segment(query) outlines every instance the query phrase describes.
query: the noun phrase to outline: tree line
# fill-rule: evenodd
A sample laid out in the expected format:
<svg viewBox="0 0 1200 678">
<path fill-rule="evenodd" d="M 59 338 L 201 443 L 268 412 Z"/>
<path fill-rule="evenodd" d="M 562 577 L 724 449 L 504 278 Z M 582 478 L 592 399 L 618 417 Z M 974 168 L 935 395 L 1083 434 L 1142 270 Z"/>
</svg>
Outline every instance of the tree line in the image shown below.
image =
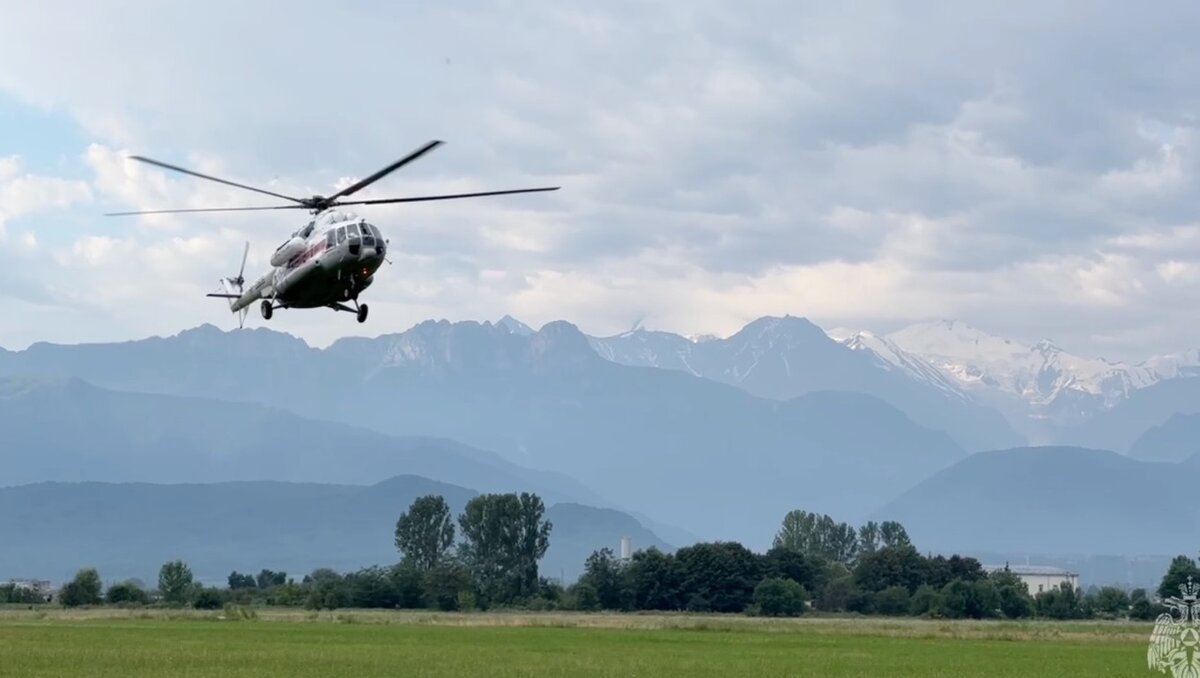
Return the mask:
<svg viewBox="0 0 1200 678">
<path fill-rule="evenodd" d="M 1083 591 L 1066 584 L 1032 595 L 1011 571 L 987 572 L 974 557 L 921 555 L 899 522 L 866 523 L 857 528 L 824 515 L 797 510 L 785 514 L 770 549 L 759 554 L 733 541 L 699 543 L 667 553 L 654 548 L 639 550 L 628 559 L 618 559 L 610 548 L 597 549 L 585 560 L 583 574 L 570 585 L 540 577 L 537 564 L 547 550 L 552 527 L 537 494 L 482 494 L 470 500 L 455 520 L 443 496 L 420 496 L 397 520 L 393 536 L 399 562 L 345 573 L 319 568 L 296 581 L 285 573 L 264 569 L 257 574 L 230 572 L 224 588 L 201 586 L 183 561 L 163 563 L 153 591 L 135 580 L 112 584 L 105 592 L 95 569 L 83 569 L 58 592 L 61 605 L 168 605 L 215 609 L 229 604 L 295 606 L 313 609 L 360 608 L 429 608 L 447 611 L 513 607 L 535 610 L 685 611 L 797 616 L 809 611 L 950 618 L 1152 619 L 1164 611 L 1146 591 L 1104 587 Z M 1173 560 L 1156 593 L 1159 598 L 1175 595 L 1189 576 L 1200 582 L 1200 569 L 1194 559 L 1182 555 Z M 35 604 L 27 590 L 0 586 L 0 602 Z"/>
</svg>

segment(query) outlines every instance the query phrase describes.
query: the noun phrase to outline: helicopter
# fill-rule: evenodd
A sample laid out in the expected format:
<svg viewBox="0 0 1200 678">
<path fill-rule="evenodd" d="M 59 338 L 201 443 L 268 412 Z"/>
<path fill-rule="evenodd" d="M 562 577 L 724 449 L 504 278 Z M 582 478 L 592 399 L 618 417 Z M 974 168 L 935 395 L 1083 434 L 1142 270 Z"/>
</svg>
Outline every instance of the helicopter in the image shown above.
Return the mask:
<svg viewBox="0 0 1200 678">
<path fill-rule="evenodd" d="M 260 276 L 247 289 L 244 275 L 249 249 L 247 241 L 238 275 L 219 279 L 221 290 L 205 296 L 226 299 L 232 312 L 238 315 L 239 327 L 243 326 L 249 308 L 258 301 L 263 319 L 269 321 L 276 309 L 305 309 L 325 307 L 355 314 L 359 324 L 368 318 L 368 304 L 358 302 L 360 294 L 374 282 L 374 276 L 385 260 L 389 243 L 378 227 L 353 213 L 338 209 L 348 205 L 371 205 L 431 201 L 551 191 L 561 187 L 547 187 L 362 200 L 345 199 L 438 147 L 443 141 L 433 140 L 408 155 L 365 178 L 329 196 L 294 197 L 234 182 L 137 155 L 129 158 L 165 169 L 286 200 L 292 204 L 268 206 L 145 210 L 108 213 L 104 216 L 119 216 L 174 213 L 247 211 L 290 209 L 307 209 L 313 216 L 275 250 L 270 259 L 271 270 Z"/>
</svg>

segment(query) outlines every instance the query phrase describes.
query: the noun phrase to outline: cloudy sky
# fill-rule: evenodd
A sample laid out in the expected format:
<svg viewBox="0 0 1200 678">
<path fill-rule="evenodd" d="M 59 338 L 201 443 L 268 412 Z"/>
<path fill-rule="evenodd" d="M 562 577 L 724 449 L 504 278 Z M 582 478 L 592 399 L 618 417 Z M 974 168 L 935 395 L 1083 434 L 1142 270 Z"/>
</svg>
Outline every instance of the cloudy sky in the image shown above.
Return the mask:
<svg viewBox="0 0 1200 678">
<path fill-rule="evenodd" d="M 728 334 L 758 315 L 801 314 L 821 324 L 888 331 L 919 320 L 957 317 L 988 331 L 1030 341 L 1049 336 L 1073 352 L 1127 359 L 1200 346 L 1200 45 L 1200 4 L 1157 2 L 1153 13 L 1090 2 L 919 3 L 677 2 L 292 2 L 77 2 L 0 0 L 0 347 L 22 348 L 34 341 L 82 342 L 170 334 L 201 323 L 236 324 L 222 303 L 201 296 L 237 268 L 242 241 L 251 241 L 250 268 L 255 275 L 301 216 L 293 212 L 105 218 L 114 209 L 265 204 L 251 194 L 156 170 L 125 159 L 133 152 L 293 194 L 327 193 L 437 137 L 447 145 L 369 189 L 367 197 L 562 184 L 558 193 L 376 208 L 363 212 L 392 239 L 392 260 L 368 294 L 373 313 L 367 325 L 325 310 L 278 312 L 270 324 L 322 346 L 342 335 L 394 333 L 426 318 L 495 319 L 510 313 L 533 325 L 566 318 L 594 335 L 620 332 L 635 323 L 678 332 Z"/>
</svg>

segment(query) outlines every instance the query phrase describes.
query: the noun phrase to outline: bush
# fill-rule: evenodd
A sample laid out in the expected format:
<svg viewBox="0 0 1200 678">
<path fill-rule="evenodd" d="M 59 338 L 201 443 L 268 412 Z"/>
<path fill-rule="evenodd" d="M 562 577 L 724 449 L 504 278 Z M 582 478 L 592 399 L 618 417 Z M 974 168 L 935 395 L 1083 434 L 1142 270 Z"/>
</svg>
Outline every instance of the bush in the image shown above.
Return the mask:
<svg viewBox="0 0 1200 678">
<path fill-rule="evenodd" d="M 193 605 L 194 609 L 209 610 L 221 609 L 224 604 L 224 600 L 220 591 L 214 588 L 206 587 L 199 590 L 194 600 Z"/>
<path fill-rule="evenodd" d="M 916 616 L 932 616 L 936 615 L 942 604 L 940 594 L 932 586 L 926 585 L 921 585 L 913 594 L 910 599 L 909 614 Z"/>
<path fill-rule="evenodd" d="M 903 586 L 893 586 L 884 589 L 875 595 L 874 604 L 875 609 L 879 614 L 895 616 L 908 615 L 910 607 L 910 596 L 908 590 Z"/>
<path fill-rule="evenodd" d="M 129 581 L 115 584 L 109 588 L 106 594 L 106 602 L 113 605 L 145 604 L 149 602 L 149 598 L 148 594 L 134 583 Z"/>
<path fill-rule="evenodd" d="M 592 611 L 600 609 L 600 602 L 598 594 L 595 588 L 590 583 L 578 583 L 570 589 L 574 599 L 574 608 L 581 611 Z"/>
<path fill-rule="evenodd" d="M 689 612 L 707 613 L 712 611 L 711 603 L 705 598 L 698 594 L 693 594 L 688 601 L 685 609 Z"/>
<path fill-rule="evenodd" d="M 776 578 L 769 578 L 761 581 L 756 587 L 753 594 L 753 600 L 758 612 L 764 616 L 798 616 L 804 613 L 808 596 L 802 585 L 790 579 Z"/>
<path fill-rule="evenodd" d="M 1020 619 L 1034 616 L 1034 603 L 1024 587 L 1018 588 L 1014 586 L 1006 585 L 1000 587 L 998 591 L 999 599 L 999 608 L 1004 617 L 1011 619 Z"/>
</svg>

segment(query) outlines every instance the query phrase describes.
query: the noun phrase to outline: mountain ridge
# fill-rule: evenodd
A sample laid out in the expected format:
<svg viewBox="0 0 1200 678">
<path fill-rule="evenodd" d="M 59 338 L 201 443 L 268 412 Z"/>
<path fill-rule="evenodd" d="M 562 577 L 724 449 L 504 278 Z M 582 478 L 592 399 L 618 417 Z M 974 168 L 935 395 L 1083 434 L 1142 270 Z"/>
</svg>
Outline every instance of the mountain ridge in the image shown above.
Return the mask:
<svg viewBox="0 0 1200 678">
<path fill-rule="evenodd" d="M 1187 537 L 1200 527 L 1200 510 L 1183 492 L 1171 491 L 1188 465 L 1140 461 L 1108 450 L 1048 445 L 978 453 L 932 475 L 873 514 L 876 519 L 901 521 L 915 542 L 936 550 L 991 551 L 1061 554 L 1154 554 L 1182 552 Z"/>
<path fill-rule="evenodd" d="M 285 571 L 297 579 L 322 566 L 347 571 L 373 565 L 390 565 L 399 559 L 392 539 L 396 520 L 418 495 L 443 495 L 455 516 L 478 491 L 406 473 L 366 485 L 245 481 L 214 483 L 159 483 L 47 482 L 0 488 L 0 531 L 23 535 L 0 551 L 0 578 L 30 576 L 65 582 L 78 567 L 95 566 L 107 582 L 134 577 L 153 582 L 160 564 L 177 557 L 186 561 L 200 581 L 222 584 L 230 571 L 254 572 L 264 568 Z M 630 536 L 639 547 L 673 548 L 626 513 L 572 502 L 547 503 L 546 518 L 553 523 L 549 550 L 539 565 L 545 577 L 578 576 L 590 551 L 606 546 L 616 549 L 621 537 Z"/>
<path fill-rule="evenodd" d="M 614 505 L 707 538 L 764 535 L 796 501 L 795 484 L 818 473 L 855 479 L 846 490 L 826 484 L 805 493 L 808 506 L 849 516 L 866 511 L 899 484 L 914 482 L 960 457 L 964 451 L 942 432 L 917 425 L 882 399 L 827 391 L 789 400 L 764 400 L 739 388 L 676 371 L 619 365 L 601 358 L 578 329 L 566 322 L 547 323 L 533 335 L 521 336 L 489 323 L 429 321 L 398 335 L 344 339 L 323 350 L 257 333 L 204 331 L 141 343 L 44 348 L 0 362 L 0 373 L 72 374 L 110 390 L 210 398 L 234 403 L 234 408 L 262 402 L 304 417 L 368 428 L 385 435 L 445 438 L 499 454 L 519 466 L 587 480 L 591 489 Z M 720 507 L 705 496 L 757 487 L 756 500 Z M 287 445 L 277 445 L 279 458 L 286 459 Z M 840 353 L 858 357 L 822 338 Z M 288 443 L 303 447 L 308 437 Z"/>
</svg>

